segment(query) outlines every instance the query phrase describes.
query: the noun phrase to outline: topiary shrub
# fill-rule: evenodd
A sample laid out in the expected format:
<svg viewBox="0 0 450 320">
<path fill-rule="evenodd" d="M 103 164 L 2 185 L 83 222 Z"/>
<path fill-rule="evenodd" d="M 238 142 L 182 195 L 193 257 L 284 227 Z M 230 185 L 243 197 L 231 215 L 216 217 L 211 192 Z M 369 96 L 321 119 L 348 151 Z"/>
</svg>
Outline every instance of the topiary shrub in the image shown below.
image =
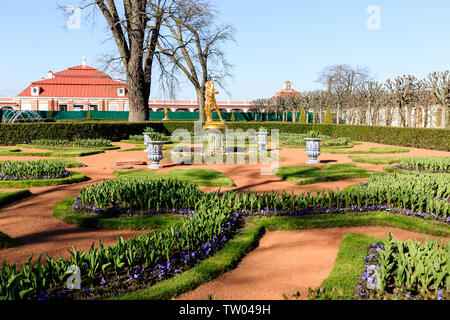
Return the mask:
<svg viewBox="0 0 450 320">
<path fill-rule="evenodd" d="M 299 122 L 301 124 L 306 124 L 307 120 L 306 119 L 306 114 L 304 108 L 302 108 L 300 113 Z"/>
<path fill-rule="evenodd" d="M 330 108 L 329 107 L 326 111 L 326 112 L 323 124 L 331 125 L 333 124 L 333 120 Z"/>
</svg>

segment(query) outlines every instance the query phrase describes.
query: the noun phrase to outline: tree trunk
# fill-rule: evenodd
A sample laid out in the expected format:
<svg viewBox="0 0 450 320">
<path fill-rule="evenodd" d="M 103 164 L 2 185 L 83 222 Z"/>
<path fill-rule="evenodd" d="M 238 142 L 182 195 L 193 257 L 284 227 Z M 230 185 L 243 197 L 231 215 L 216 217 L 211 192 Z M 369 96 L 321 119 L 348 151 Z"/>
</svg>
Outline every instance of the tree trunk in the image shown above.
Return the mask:
<svg viewBox="0 0 450 320">
<path fill-rule="evenodd" d="M 145 82 L 144 77 L 141 66 L 136 64 L 129 67 L 127 78 L 129 82 L 127 88 L 128 86 L 129 106 L 130 110 L 129 117 L 129 122 L 138 122 L 147 121 L 149 118 L 149 106 L 150 84 Z"/>
<path fill-rule="evenodd" d="M 204 123 L 205 119 L 205 102 L 204 89 L 202 88 L 196 88 L 197 99 L 198 103 L 199 111 L 199 121 L 202 123 Z"/>
<path fill-rule="evenodd" d="M 340 123 L 339 118 L 340 120 L 340 111 L 341 107 L 339 103 L 337 106 L 336 119 L 336 124 L 339 124 Z"/>
<path fill-rule="evenodd" d="M 442 119 L 441 124 L 442 122 L 442 128 L 446 129 L 447 128 L 448 114 L 448 106 L 444 105 L 441 110 L 442 110 Z"/>
</svg>

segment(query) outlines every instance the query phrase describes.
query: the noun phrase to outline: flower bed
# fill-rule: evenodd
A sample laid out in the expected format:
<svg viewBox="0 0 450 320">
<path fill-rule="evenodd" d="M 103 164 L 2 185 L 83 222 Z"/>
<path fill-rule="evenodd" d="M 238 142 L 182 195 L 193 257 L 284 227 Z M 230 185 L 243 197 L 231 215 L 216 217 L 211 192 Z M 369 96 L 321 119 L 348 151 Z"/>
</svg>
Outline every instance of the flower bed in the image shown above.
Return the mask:
<svg viewBox="0 0 450 320">
<path fill-rule="evenodd" d="M 365 299 L 421 300 L 425 299 L 450 300 L 450 243 L 436 240 L 426 240 L 423 244 L 417 241 L 411 241 L 406 242 L 394 240 L 391 233 L 385 243 L 375 243 L 370 247 L 368 256 L 363 257 L 365 261 L 365 270 L 358 288 L 359 297 Z"/>
<path fill-rule="evenodd" d="M 436 173 L 450 173 L 450 157 L 409 157 L 401 159 L 401 160 L 397 166 L 398 169 L 405 170 L 422 171 Z"/>
<path fill-rule="evenodd" d="M 111 141 L 104 139 L 87 139 L 70 141 L 68 140 L 63 140 L 43 139 L 31 140 L 31 145 L 35 146 L 50 147 L 62 147 L 62 148 L 66 147 L 87 148 L 94 148 L 111 147 Z"/>
<path fill-rule="evenodd" d="M 309 137 L 308 133 L 303 134 L 287 133 L 280 133 L 280 140 L 284 145 L 293 146 L 304 147 L 306 146 L 306 142 L 304 139 Z M 326 139 L 321 143 L 322 147 L 352 147 L 353 145 L 352 140 L 347 137 L 340 137 L 336 139 L 332 139 L 328 136 L 320 134 L 318 134 L 317 137 L 318 138 Z"/>
<path fill-rule="evenodd" d="M 34 263 L 28 262 L 24 264 L 22 270 L 17 270 L 15 266 L 4 265 L 0 274 L 0 296 L 9 299 L 82 299 L 103 298 L 126 291 L 134 290 L 140 287 L 144 287 L 188 269 L 220 249 L 240 226 L 240 214 L 225 210 L 216 205 L 214 208 L 202 209 L 193 213 L 179 225 L 126 241 L 121 239 L 113 246 L 106 248 L 100 243 L 98 248 L 91 247 L 88 253 L 74 249 L 70 252 L 72 257 L 66 259 L 60 258 L 56 260 L 46 255 L 46 262 L 41 264 L 41 257 Z M 81 271 L 81 283 L 83 290 L 65 290 L 66 282 L 71 275 L 68 271 L 70 265 Z"/>
<path fill-rule="evenodd" d="M 450 187 L 449 175 L 415 174 L 401 175 L 374 175 L 367 184 L 357 186 L 341 191 L 318 192 L 314 195 L 309 192 L 297 195 L 284 193 L 251 193 L 224 192 L 204 193 L 195 186 L 168 180 L 119 179 L 108 181 L 82 189 L 73 207 L 75 211 L 86 214 L 111 216 L 171 213 L 175 212 L 186 215 L 179 224 L 127 241 L 120 239 L 116 245 L 106 248 L 101 244 L 96 248 L 92 247 L 88 252 L 73 249 L 69 259 L 46 257 L 46 261 L 26 262 L 20 271 L 14 266 L 4 264 L 0 276 L 0 295 L 6 299 L 99 299 L 149 286 L 190 268 L 220 249 L 243 225 L 242 217 L 249 216 L 262 217 L 283 215 L 288 216 L 328 213 L 343 214 L 343 213 L 385 210 L 426 216 L 448 223 Z M 65 290 L 66 282 L 71 275 L 67 270 L 71 266 L 76 266 L 81 273 L 81 290 Z"/>
<path fill-rule="evenodd" d="M 43 160 L 36 161 L 6 161 L 0 162 L 0 181 L 30 180 L 45 180 L 66 178 L 70 176 L 70 172 L 65 169 L 65 164 L 58 162 L 54 162 Z"/>
</svg>

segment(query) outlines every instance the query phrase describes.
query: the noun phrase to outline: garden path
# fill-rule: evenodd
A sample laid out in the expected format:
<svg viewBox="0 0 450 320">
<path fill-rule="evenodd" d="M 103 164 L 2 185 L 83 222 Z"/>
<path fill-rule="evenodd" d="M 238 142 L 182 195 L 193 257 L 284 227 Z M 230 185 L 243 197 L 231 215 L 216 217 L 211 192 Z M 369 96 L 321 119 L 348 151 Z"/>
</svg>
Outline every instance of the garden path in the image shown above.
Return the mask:
<svg viewBox="0 0 450 320">
<path fill-rule="evenodd" d="M 61 254 L 66 257 L 73 244 L 78 249 L 88 250 L 92 243 L 102 239 L 105 245 L 113 244 L 121 236 L 125 238 L 134 237 L 143 232 L 121 231 L 93 230 L 66 224 L 53 216 L 53 208 L 56 203 L 65 198 L 76 195 L 81 188 L 88 184 L 98 182 L 102 180 L 114 178 L 113 169 L 118 159 L 137 159 L 146 160 L 146 154 L 142 151 L 119 152 L 118 149 L 90 156 L 76 158 L 81 162 L 85 163 L 88 167 L 71 169 L 71 170 L 85 173 L 92 180 L 79 184 L 39 188 L 30 188 L 33 196 L 0 209 L 0 230 L 14 239 L 21 246 L 0 250 L 0 262 L 5 260 L 9 263 L 22 262 L 32 254 L 36 257 L 44 250 L 50 255 L 57 257 Z M 260 164 L 250 165 L 221 165 L 217 164 L 209 165 L 175 166 L 171 162 L 163 163 L 165 167 L 159 171 L 164 172 L 174 168 L 204 168 L 213 169 L 227 174 L 235 183 L 236 187 L 230 188 L 221 188 L 221 190 L 235 190 L 240 191 L 255 190 L 259 192 L 266 191 L 276 191 L 299 192 L 339 188 L 341 190 L 350 185 L 368 179 L 352 179 L 299 186 L 287 182 L 274 175 L 261 175 L 261 168 L 269 166 Z M 279 166 L 304 165 L 307 159 L 304 149 L 288 149 L 282 148 L 279 153 L 283 158 Z M 335 154 L 323 153 L 319 159 L 327 163 L 347 163 L 352 162 L 346 154 Z M 450 152 L 435 151 L 412 148 L 409 154 L 401 154 L 406 156 L 421 155 L 450 156 Z M 0 157 L 0 160 L 36 160 L 42 157 Z M 380 147 L 385 146 L 375 143 L 364 143 L 354 148 L 367 150 L 373 147 Z M 366 169 L 381 171 L 384 165 L 356 164 Z M 135 146 L 125 143 L 113 143 L 124 149 L 129 149 Z M 219 189 L 210 187 L 201 187 L 208 191 Z M 145 169 L 147 166 L 135 166 L 136 169 Z"/>
<path fill-rule="evenodd" d="M 308 295 L 308 288 L 317 288 L 331 274 L 342 238 L 347 232 L 356 233 L 385 239 L 391 231 L 395 238 L 402 240 L 413 239 L 420 241 L 425 240 L 425 235 L 395 228 L 377 227 L 371 226 L 369 227 L 355 227 L 305 230 L 301 231 L 276 231 L 267 233 L 260 241 L 258 247 L 243 258 L 236 269 L 222 275 L 214 280 L 178 297 L 179 300 L 208 300 L 210 295 L 217 300 L 284 300 L 283 294 L 288 296 L 299 291 L 301 300 L 306 300 Z M 443 238 L 447 242 L 450 238 Z"/>
</svg>

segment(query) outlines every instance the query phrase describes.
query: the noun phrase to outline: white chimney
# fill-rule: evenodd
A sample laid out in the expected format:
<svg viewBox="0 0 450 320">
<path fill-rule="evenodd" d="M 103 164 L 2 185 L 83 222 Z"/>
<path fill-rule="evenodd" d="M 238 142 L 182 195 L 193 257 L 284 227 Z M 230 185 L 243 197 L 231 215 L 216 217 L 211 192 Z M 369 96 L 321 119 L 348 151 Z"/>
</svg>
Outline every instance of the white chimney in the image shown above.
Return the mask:
<svg viewBox="0 0 450 320">
<path fill-rule="evenodd" d="M 83 57 L 82 60 L 82 66 L 86 66 L 86 57 Z"/>
<path fill-rule="evenodd" d="M 52 79 L 53 77 L 53 73 L 54 72 L 50 71 L 48 73 L 48 79 Z"/>
</svg>

